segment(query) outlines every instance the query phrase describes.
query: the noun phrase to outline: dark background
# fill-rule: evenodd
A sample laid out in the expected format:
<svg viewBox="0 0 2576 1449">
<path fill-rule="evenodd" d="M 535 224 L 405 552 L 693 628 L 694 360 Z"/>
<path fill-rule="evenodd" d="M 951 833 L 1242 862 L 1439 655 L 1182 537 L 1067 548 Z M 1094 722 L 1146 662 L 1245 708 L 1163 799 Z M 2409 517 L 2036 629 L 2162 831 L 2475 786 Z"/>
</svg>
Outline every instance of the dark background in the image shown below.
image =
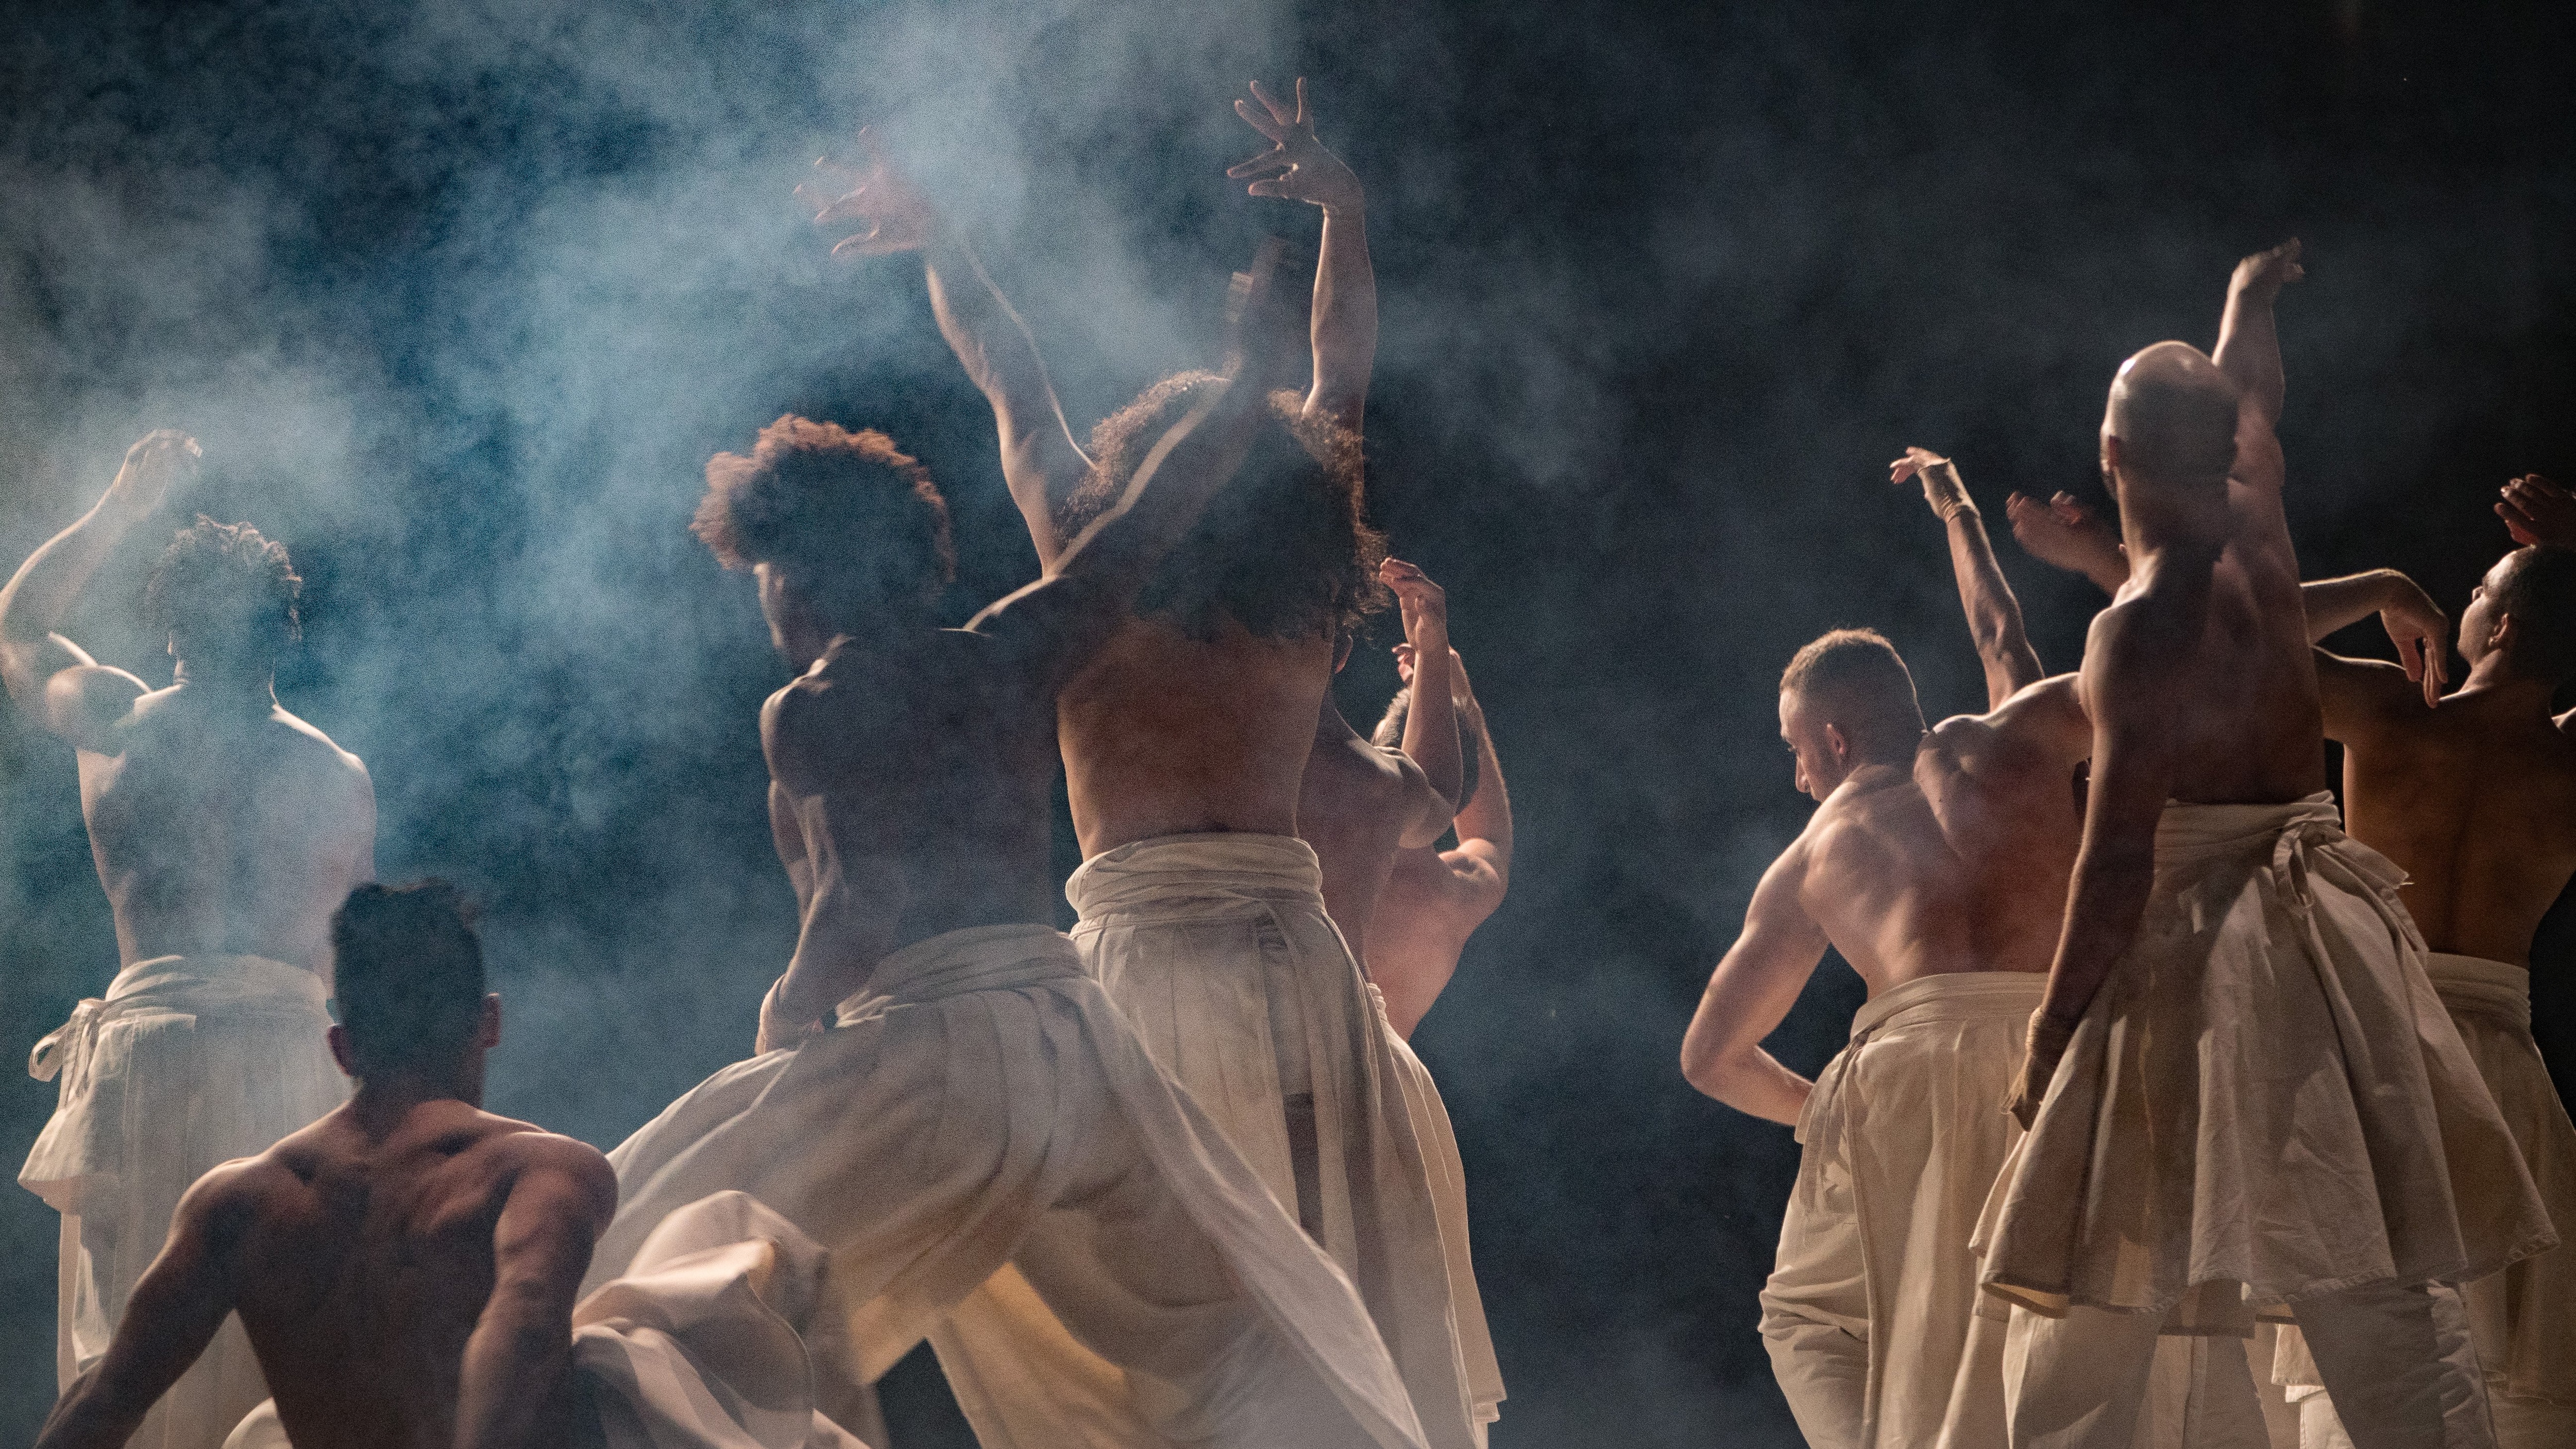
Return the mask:
<svg viewBox="0 0 2576 1449">
<path fill-rule="evenodd" d="M 227 3 L 7 8 L 0 47 L 0 555 L 13 562 L 88 506 L 141 431 L 179 425 L 206 444 L 198 507 L 284 538 L 307 578 L 308 644 L 283 670 L 280 697 L 371 763 L 387 878 L 445 873 L 479 896 L 511 1034 L 495 1060 L 491 1105 L 609 1145 L 750 1042 L 757 996 L 792 944 L 793 901 L 769 854 L 753 711 L 778 681 L 746 579 L 722 575 L 683 530 L 704 460 L 786 409 L 894 431 L 943 479 L 966 556 L 956 615 L 1032 575 L 981 406 L 939 344 L 910 261 L 833 266 L 787 194 L 812 157 L 872 120 L 970 225 L 1037 330 L 1079 428 L 1164 371 L 1205 361 L 1225 276 L 1269 229 L 1312 241 L 1312 209 L 1243 198 L 1221 169 L 1262 146 L 1226 109 L 1245 77 L 1309 76 L 1323 136 L 1367 182 L 1386 330 L 1369 424 L 1376 516 L 1446 586 L 1520 812 L 1516 885 L 1417 1040 L 1445 1090 L 1469 1167 L 1480 1276 L 1511 1389 L 1498 1445 L 1793 1443 L 1752 1324 L 1796 1150 L 1789 1134 L 1698 1098 L 1674 1069 L 1682 1025 L 1760 870 L 1806 818 L 1773 719 L 1776 674 L 1795 646 L 1830 625 L 1879 625 L 1908 653 L 1933 716 L 1982 699 L 1934 522 L 1882 469 L 1909 442 L 1952 452 L 1998 528 L 2009 489 L 2091 491 L 2101 393 L 2118 358 L 2166 335 L 2209 344 L 2232 261 L 2297 233 L 2312 276 L 2283 299 L 2292 519 L 2310 573 L 2399 565 L 2454 609 L 2506 539 L 2486 509 L 2509 474 L 2571 471 L 2571 14 L 2563 4 L 1549 6 L 470 3 Z M 113 974 L 116 949 L 82 836 L 70 753 L 0 706 L 0 1044 L 19 1051 Z M 55 1220 L 31 1194 L 0 1194 L 0 1435 L 23 1440 L 50 1401 Z M 136 616 L 157 527 L 100 577 L 71 631 L 110 661 L 167 678 Z M 2047 663 L 2070 668 L 2098 594 L 2001 549 Z M 1773 1045 L 1802 1071 L 1822 1064 L 1862 993 L 1829 963 Z M 908 1449 L 942 1442 L 934 1380 L 910 1365 L 889 1395 Z M 0 1146 L 22 1152 L 54 1089 L 0 1073 Z M 2544 1044 L 2576 1061 L 2555 926 L 2541 954 Z M 1394 680 L 1374 647 L 1341 683 L 1353 718 L 1373 717 Z"/>
</svg>

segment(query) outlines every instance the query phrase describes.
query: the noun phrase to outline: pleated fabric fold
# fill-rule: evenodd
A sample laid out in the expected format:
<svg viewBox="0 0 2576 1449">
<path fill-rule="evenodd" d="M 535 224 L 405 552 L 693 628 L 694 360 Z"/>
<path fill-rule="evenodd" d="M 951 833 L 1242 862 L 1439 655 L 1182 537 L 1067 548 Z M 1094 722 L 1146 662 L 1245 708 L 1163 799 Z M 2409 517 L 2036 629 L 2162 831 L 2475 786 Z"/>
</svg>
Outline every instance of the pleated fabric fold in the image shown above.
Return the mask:
<svg viewBox="0 0 2576 1449">
<path fill-rule="evenodd" d="M 1342 1272 L 1297 1229 L 1204 1111 L 1161 1072 L 1060 933 L 1030 925 L 951 931 L 888 956 L 821 1037 L 723 1069 L 612 1152 L 622 1207 L 593 1259 L 593 1285 L 626 1272 L 645 1241 L 669 1215 L 718 1190 L 745 1191 L 824 1248 L 831 1311 L 812 1314 L 805 1336 L 818 1378 L 867 1384 L 928 1336 L 985 1449 L 1147 1445 L 1419 1446 L 1422 1435 L 1377 1333 Z"/>
<path fill-rule="evenodd" d="M 2246 1333 L 2255 1311 L 2314 1294 L 2377 1283 L 2469 1282 L 2552 1247 L 2558 1237 L 2477 1066 L 2426 976 L 2424 944 L 2396 897 L 2402 876 L 2387 860 L 2345 836 L 2330 794 L 2280 805 L 2167 805 L 2156 841 L 2157 880 L 2134 946 L 2113 970 L 2077 1029 L 2031 1129 L 1998 1182 L 1981 1233 L 1986 1291 L 2051 1315 L 2071 1304 L 2167 1315 L 2167 1332 Z"/>
</svg>

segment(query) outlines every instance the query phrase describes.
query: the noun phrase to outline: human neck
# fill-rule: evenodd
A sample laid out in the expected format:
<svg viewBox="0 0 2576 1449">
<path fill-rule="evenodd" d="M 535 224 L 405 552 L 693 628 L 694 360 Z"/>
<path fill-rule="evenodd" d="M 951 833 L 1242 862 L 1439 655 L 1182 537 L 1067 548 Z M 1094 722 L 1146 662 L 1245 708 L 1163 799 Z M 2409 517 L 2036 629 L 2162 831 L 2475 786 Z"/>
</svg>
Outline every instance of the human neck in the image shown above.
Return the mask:
<svg viewBox="0 0 2576 1449">
<path fill-rule="evenodd" d="M 184 658 L 177 661 L 174 671 L 174 684 L 186 692 L 206 698 L 249 706 L 263 711 L 276 706 L 272 671 L 199 666 L 194 667 Z"/>
<path fill-rule="evenodd" d="M 2555 684 L 2515 672 L 2505 650 L 2491 649 L 2471 666 L 2467 678 L 2451 697 L 2473 694 L 2505 701 L 2520 701 L 2528 705 L 2528 712 L 2547 720 L 2551 715 L 2551 704 L 2556 692 Z"/>
<path fill-rule="evenodd" d="M 407 1070 L 361 1080 L 349 1107 L 370 1135 L 381 1136 L 395 1128 L 417 1108 L 431 1101 L 454 1100 L 479 1110 L 483 1098 L 479 1068 L 460 1067 L 443 1072 Z"/>
</svg>

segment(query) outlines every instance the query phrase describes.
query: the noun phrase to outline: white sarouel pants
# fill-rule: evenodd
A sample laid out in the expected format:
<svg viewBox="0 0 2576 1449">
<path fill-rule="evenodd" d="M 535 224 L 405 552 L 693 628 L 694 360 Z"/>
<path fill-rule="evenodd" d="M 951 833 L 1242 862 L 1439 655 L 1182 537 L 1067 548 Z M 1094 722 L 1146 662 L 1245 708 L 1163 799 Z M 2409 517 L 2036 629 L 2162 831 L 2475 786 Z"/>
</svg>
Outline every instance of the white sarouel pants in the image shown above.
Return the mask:
<svg viewBox="0 0 2576 1449">
<path fill-rule="evenodd" d="M 2461 1293 L 2503 1449 L 2568 1449 L 2576 1444 L 2576 1245 L 2563 1245 L 2515 1263 L 2502 1272 L 2464 1284 Z M 2522 1160 L 2562 1234 L 2576 1231 L 2576 1133 L 2532 1036 L 2528 970 L 2508 964 L 2455 954 L 2430 953 L 2426 972 L 2504 1118 Z M 2304 1449 L 2344 1449 L 2349 1443 L 2296 1328 L 2284 1329 L 2274 1375 L 2300 1405 Z M 2505 1175 L 2492 1163 L 2477 1170 L 2495 1179 Z"/>
<path fill-rule="evenodd" d="M 1466 1247 L 1461 1193 L 1454 1253 L 1439 1208 L 1440 1151 L 1417 1124 L 1406 1086 L 1428 1084 L 1405 1069 L 1346 943 L 1325 912 L 1316 857 L 1308 843 L 1293 837 L 1228 833 L 1153 838 L 1119 847 L 1085 861 L 1065 889 L 1081 919 L 1072 933 L 1087 966 L 1124 1012 L 1155 1059 L 1204 1106 L 1278 1199 L 1350 1276 L 1386 1342 L 1432 1449 L 1478 1449 L 1503 1389 L 1491 1362 Z"/>
<path fill-rule="evenodd" d="M 1779 1381 L 1809 1445 L 1822 1449 L 1984 1449 L 2003 1441 L 2002 1329 L 1977 1322 L 1979 1261 L 1970 1244 L 1979 1213 L 2020 1128 L 2002 1108 L 2020 1060 L 2028 1019 L 2039 1004 L 2047 979 L 2038 973 L 1966 972 L 1921 977 L 1871 998 L 1854 1017 L 1849 1043 L 1821 1073 L 1800 1117 L 1801 1163 L 1783 1226 L 1775 1269 L 1762 1294 L 1761 1328 Z"/>
<path fill-rule="evenodd" d="M 2029 1359 L 2013 1393 L 2013 1445 L 2125 1445 L 2155 1331 L 2245 1336 L 2257 1310 L 2295 1314 L 2330 1379 L 2374 1404 L 2368 1444 L 2468 1446 L 2491 1442 L 2483 1394 L 2456 1295 L 2427 1287 L 2479 1278 L 2555 1245 L 2550 1219 L 2464 1044 L 2426 977 L 2422 941 L 2397 899 L 2398 870 L 2342 833 L 2331 795 L 2278 805 L 2166 805 L 2157 834 L 2155 886 L 2134 941 L 2080 1021 L 2032 1126 L 1998 1180 L 1981 1232 L 1985 1289 L 2058 1323 L 2031 1332 Z"/>
<path fill-rule="evenodd" d="M 741 1192 L 725 1192 L 689 1205 L 667 1216 L 640 1248 L 627 1274 L 593 1291 L 573 1310 L 573 1369 L 583 1410 L 581 1449 L 869 1449 L 818 1408 L 818 1378 L 804 1336 L 829 1305 L 826 1251 L 784 1219 Z M 223 1449 L 292 1449 L 272 1402 L 262 1404 L 233 1430 Z"/>
<path fill-rule="evenodd" d="M 256 1154 L 341 1105 L 350 1086 L 328 1053 L 327 987 L 311 970 L 252 956 L 170 957 L 140 961 L 119 972 L 104 997 L 81 1001 L 67 1024 L 44 1038 L 30 1057 L 31 1076 L 59 1080 L 59 1103 L 22 1168 L 18 1181 L 61 1213 L 57 1372 L 63 1389 L 104 1355 L 135 1283 L 164 1246 L 179 1198 L 202 1174 L 224 1161 Z M 235 1423 L 268 1394 L 237 1318 L 228 1318 L 204 1354 L 149 1414 L 130 1442 L 134 1449 L 217 1449 Z"/>
<path fill-rule="evenodd" d="M 628 1272 L 647 1238 L 675 1211 L 726 1188 L 746 1192 L 823 1246 L 834 1309 L 813 1315 L 806 1334 L 819 1377 L 870 1384 L 925 1335 L 986 1449 L 1159 1446 L 1419 1447 L 1422 1436 L 1384 1347 L 1346 1279 L 1285 1213 L 1201 1109 L 1160 1071 L 1059 932 L 1032 925 L 950 931 L 887 956 L 823 1036 L 725 1068 L 613 1151 L 622 1205 L 593 1258 L 591 1285 Z"/>
</svg>

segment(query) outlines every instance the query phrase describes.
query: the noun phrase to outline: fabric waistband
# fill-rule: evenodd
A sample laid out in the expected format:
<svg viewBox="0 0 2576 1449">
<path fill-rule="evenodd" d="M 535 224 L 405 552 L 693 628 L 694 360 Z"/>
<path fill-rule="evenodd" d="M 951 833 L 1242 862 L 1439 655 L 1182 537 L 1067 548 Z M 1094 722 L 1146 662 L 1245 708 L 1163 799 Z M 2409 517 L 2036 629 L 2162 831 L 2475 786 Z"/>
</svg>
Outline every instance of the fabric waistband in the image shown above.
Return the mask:
<svg viewBox="0 0 2576 1449">
<path fill-rule="evenodd" d="M 2330 792 L 2319 792 L 2297 801 L 2255 804 L 2195 804 L 2169 800 L 2162 809 L 2156 837 L 2156 850 L 2160 859 L 2177 852 L 2212 852 L 2235 848 L 2249 848 L 2293 830 L 2312 835 L 2342 838 L 2341 817 Z"/>
<path fill-rule="evenodd" d="M 2445 953 L 2427 953 L 2424 968 L 2444 1006 L 2455 1015 L 2475 1015 L 2503 1021 L 2518 1030 L 2528 1031 L 2532 1021 L 2529 987 L 2530 974 L 2527 969 L 2482 958 Z"/>
<path fill-rule="evenodd" d="M 29 1055 L 29 1075 L 40 1081 L 54 1079 L 76 1058 L 85 1058 L 99 1030 L 115 1018 L 154 1011 L 237 1018 L 327 1019 L 328 988 L 314 971 L 270 959 L 246 955 L 171 956 L 138 961 L 117 973 L 104 997 L 81 1000 L 65 1024 L 40 1040 Z"/>
<path fill-rule="evenodd" d="M 949 931 L 908 945 L 880 960 L 865 986 L 838 1004 L 835 1018 L 845 1025 L 885 1005 L 924 1002 L 977 991 L 1013 989 L 1067 978 L 1086 979 L 1077 949 L 1063 933 L 1038 924 L 1012 923 Z"/>
<path fill-rule="evenodd" d="M 1296 901 L 1322 907 L 1320 867 L 1311 845 L 1293 836 L 1216 832 L 1148 838 L 1106 851 L 1084 862 L 1066 883 L 1065 896 L 1086 922 L 1108 914 L 1145 910 L 1160 914 L 1215 912 L 1247 902 Z"/>
<path fill-rule="evenodd" d="M 2049 978 L 2046 972 L 1963 971 L 1919 977 L 1870 998 L 1855 1015 L 1850 1033 L 1854 1040 L 1887 1027 L 1937 1021 L 1998 1019 L 2023 1022 L 2039 1007 Z"/>
</svg>

